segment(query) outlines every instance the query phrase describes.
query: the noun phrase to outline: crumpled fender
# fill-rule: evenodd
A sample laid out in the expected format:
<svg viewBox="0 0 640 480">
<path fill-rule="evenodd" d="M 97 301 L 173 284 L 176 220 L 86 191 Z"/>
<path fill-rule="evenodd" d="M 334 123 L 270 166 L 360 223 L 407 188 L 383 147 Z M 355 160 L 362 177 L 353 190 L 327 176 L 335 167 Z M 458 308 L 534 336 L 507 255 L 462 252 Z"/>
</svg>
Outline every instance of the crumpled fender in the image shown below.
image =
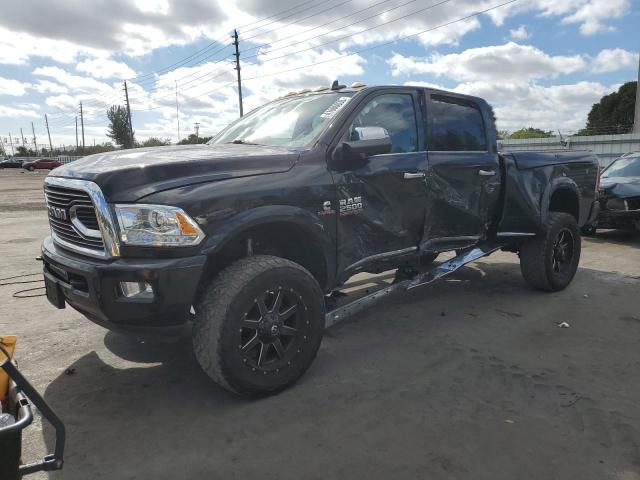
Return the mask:
<svg viewBox="0 0 640 480">
<path fill-rule="evenodd" d="M 206 255 L 214 254 L 222 250 L 227 243 L 237 238 L 250 229 L 257 226 L 277 222 L 289 223 L 299 227 L 316 239 L 321 247 L 329 279 L 334 278 L 336 265 L 335 246 L 332 239 L 323 222 L 315 215 L 307 210 L 295 206 L 285 205 L 270 205 L 255 208 L 241 212 L 227 218 L 222 222 L 216 225 L 213 232 L 207 237 L 201 251 Z"/>
</svg>

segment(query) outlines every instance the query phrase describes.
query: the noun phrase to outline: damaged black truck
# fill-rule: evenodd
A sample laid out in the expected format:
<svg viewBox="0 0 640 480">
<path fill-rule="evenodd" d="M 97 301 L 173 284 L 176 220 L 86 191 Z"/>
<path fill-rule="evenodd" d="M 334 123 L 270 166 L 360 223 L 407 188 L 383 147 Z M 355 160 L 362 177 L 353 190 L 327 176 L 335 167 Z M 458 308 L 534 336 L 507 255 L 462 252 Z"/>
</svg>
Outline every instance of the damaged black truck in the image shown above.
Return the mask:
<svg viewBox="0 0 640 480">
<path fill-rule="evenodd" d="M 49 302 L 62 309 L 66 303 L 105 328 L 129 332 L 191 330 L 195 354 L 205 373 L 225 388 L 246 395 L 266 395 L 285 389 L 304 373 L 316 355 L 325 327 L 389 294 L 426 284 L 498 249 L 519 253 L 523 277 L 535 288 L 555 292 L 568 286 L 577 271 L 581 247 L 580 228 L 597 216 L 596 187 L 598 160 L 589 152 L 498 153 L 492 108 L 481 98 L 417 87 L 335 86 L 286 96 L 254 110 L 229 126 L 207 144 L 126 150 L 89 156 L 54 170 L 44 181 L 51 231 L 41 247 Z M 331 297 L 354 273 L 377 272 L 398 269 L 396 282 L 381 290 L 335 307 Z M 434 261 L 439 253 L 455 251 L 457 256 L 445 262 Z"/>
</svg>

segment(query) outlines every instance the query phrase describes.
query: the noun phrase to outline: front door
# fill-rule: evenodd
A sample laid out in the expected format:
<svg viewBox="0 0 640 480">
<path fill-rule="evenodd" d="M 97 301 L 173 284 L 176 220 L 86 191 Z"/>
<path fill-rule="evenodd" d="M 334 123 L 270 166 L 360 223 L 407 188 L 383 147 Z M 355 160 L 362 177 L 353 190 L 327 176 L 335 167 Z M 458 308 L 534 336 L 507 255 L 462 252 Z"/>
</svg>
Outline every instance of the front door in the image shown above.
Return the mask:
<svg viewBox="0 0 640 480">
<path fill-rule="evenodd" d="M 498 205 L 501 179 L 498 154 L 491 151 L 481 110 L 472 101 L 451 96 L 431 94 L 427 104 L 427 120 L 428 126 L 427 141 L 429 164 L 428 186 L 429 192 L 429 206 L 426 218 L 422 249 L 442 251 L 465 247 L 476 244 L 486 233 Z"/>
<path fill-rule="evenodd" d="M 365 269 L 369 265 L 415 253 L 422 236 L 427 200 L 426 176 L 427 166 L 427 156 L 424 147 L 424 132 L 416 88 L 375 92 L 364 99 L 349 118 L 338 142 L 357 140 L 357 135 L 369 127 L 386 130 L 391 140 L 391 153 L 370 156 L 361 164 L 343 172 L 332 172 L 337 189 L 338 215 L 338 269 L 352 274 Z"/>
</svg>

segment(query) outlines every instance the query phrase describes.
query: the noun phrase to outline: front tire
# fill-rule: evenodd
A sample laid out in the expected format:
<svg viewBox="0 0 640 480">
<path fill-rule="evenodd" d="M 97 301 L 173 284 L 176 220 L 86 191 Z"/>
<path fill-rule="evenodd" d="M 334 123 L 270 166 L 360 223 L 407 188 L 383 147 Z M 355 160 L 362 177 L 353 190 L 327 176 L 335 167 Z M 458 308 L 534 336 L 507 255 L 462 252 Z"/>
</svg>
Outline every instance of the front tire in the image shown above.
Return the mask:
<svg viewBox="0 0 640 480">
<path fill-rule="evenodd" d="M 325 314 L 323 293 L 314 277 L 300 265 L 285 259 L 272 256 L 258 255 L 240 259 L 225 269 L 210 283 L 197 303 L 193 335 L 193 345 L 197 360 L 209 377 L 225 389 L 247 396 L 263 396 L 276 393 L 292 385 L 310 366 L 319 348 L 324 330 Z"/>
<path fill-rule="evenodd" d="M 566 213 L 550 212 L 546 235 L 538 236 L 522 245 L 520 252 L 520 261 L 521 271 L 526 281 L 536 289 L 553 292 L 562 290 L 568 286 L 574 277 L 578 267 L 581 251 L 581 241 L 580 230 L 574 217 Z"/>
</svg>

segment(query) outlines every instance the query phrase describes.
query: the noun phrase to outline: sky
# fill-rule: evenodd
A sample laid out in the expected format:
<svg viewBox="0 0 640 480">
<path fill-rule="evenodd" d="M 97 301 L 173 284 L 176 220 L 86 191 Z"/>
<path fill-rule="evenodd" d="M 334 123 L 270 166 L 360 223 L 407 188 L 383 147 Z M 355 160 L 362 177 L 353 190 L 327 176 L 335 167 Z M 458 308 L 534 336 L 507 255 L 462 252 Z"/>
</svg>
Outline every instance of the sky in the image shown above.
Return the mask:
<svg viewBox="0 0 640 480">
<path fill-rule="evenodd" d="M 501 131 L 530 127 L 570 133 L 584 127 L 590 107 L 622 84 L 637 78 L 640 37 L 640 0 L 278 0 L 91 0 L 24 0 L 3 5 L 0 17 L 0 140 L 22 143 L 21 128 L 27 143 L 33 144 L 32 122 L 39 148 L 49 143 L 44 118 L 47 114 L 53 146 L 76 145 L 75 122 L 82 101 L 86 145 L 108 141 L 106 111 L 112 105 L 124 105 L 123 81 L 127 81 L 133 125 L 138 141 L 154 136 L 176 141 L 195 131 L 197 123 L 201 137 L 213 135 L 238 117 L 238 98 L 231 32 L 238 30 L 245 113 L 288 92 L 330 84 L 336 79 L 346 85 L 359 81 L 369 85 L 408 84 L 430 86 L 483 97 L 493 105 Z"/>
</svg>

